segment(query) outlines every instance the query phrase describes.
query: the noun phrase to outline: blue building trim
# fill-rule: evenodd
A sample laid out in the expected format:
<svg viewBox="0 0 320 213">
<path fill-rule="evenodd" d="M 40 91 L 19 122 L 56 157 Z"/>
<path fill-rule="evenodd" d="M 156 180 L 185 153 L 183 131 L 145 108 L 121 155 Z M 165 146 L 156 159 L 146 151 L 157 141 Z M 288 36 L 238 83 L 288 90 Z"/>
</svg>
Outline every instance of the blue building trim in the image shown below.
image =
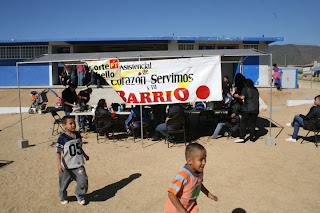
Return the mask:
<svg viewBox="0 0 320 213">
<path fill-rule="evenodd" d="M 264 41 L 269 42 L 282 41 L 285 39 L 282 37 L 195 37 L 181 36 L 183 37 L 177 36 L 163 36 L 161 37 L 121 37 L 99 38 L 64 38 L 58 39 L 54 38 L 50 39 L 51 38 L 43 39 L 16 39 L 4 40 L 0 40 L 0 43 L 17 43 L 50 42 L 70 42 L 91 41 L 126 41 L 157 40 L 164 40 L 191 41 L 195 41 L 199 40 L 204 41 Z"/>
<path fill-rule="evenodd" d="M 48 63 L 45 63 L 41 64 L 23 64 L 19 65 L 19 70 L 20 86 L 46 86 L 50 85 L 49 79 L 49 65 Z M 16 62 L 20 62 L 24 60 L 0 60 L 0 86 L 17 86 Z"/>
<path fill-rule="evenodd" d="M 249 56 L 251 57 L 247 57 L 243 63 L 243 71 L 242 75 L 246 78 L 250 78 L 254 83 L 255 85 L 259 85 L 259 64 L 260 60 L 259 56 Z M 234 64 L 234 68 L 235 72 L 234 77 L 235 79 L 236 74 L 239 73 L 240 73 L 240 63 L 236 63 L 238 64 Z"/>
<path fill-rule="evenodd" d="M 256 85 L 260 84 L 259 83 L 259 56 L 249 56 L 251 57 L 247 57 L 245 61 L 243 63 L 243 74 L 246 78 L 250 78 L 254 83 Z"/>
</svg>

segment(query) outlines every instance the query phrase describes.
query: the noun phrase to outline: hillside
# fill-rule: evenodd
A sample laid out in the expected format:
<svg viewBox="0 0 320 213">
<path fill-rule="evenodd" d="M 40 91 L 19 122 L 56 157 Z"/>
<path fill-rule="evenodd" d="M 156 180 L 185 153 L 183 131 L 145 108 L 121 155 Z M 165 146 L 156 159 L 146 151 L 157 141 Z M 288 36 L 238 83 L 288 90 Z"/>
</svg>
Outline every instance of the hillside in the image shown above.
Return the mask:
<svg viewBox="0 0 320 213">
<path fill-rule="evenodd" d="M 287 61 L 287 65 L 299 65 L 310 64 L 314 62 L 312 61 L 319 60 L 320 62 L 320 48 L 319 46 L 307 45 L 299 45 L 290 44 L 286 45 L 273 45 L 269 46 L 269 52 L 272 53 L 273 59 L 273 63 L 275 63 L 279 65 L 285 65 L 285 55 L 286 53 Z"/>
</svg>

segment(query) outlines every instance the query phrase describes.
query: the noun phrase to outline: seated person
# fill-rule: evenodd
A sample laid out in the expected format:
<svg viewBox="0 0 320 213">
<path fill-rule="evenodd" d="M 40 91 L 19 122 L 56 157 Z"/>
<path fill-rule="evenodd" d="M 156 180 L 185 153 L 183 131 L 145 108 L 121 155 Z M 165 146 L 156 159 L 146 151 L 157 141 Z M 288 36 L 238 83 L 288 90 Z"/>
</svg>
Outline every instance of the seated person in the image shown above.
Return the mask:
<svg viewBox="0 0 320 213">
<path fill-rule="evenodd" d="M 131 122 L 135 122 L 134 125 L 138 125 L 141 126 L 141 125 L 140 121 L 133 121 L 133 118 L 136 116 L 140 116 L 140 106 L 136 105 L 136 106 L 132 108 L 130 114 L 126 120 L 125 121 L 125 127 L 127 131 L 128 134 L 131 134 L 129 126 Z M 148 125 L 150 122 L 149 116 L 147 110 L 142 105 L 142 114 L 143 112 L 142 121 L 143 123 Z"/>
<path fill-rule="evenodd" d="M 112 107 L 108 107 L 107 109 L 107 104 L 105 100 L 106 99 L 100 99 L 96 108 L 95 113 L 95 118 L 102 117 L 109 117 L 114 118 L 116 115 L 113 110 Z M 98 124 L 101 129 L 102 127 L 105 128 L 112 127 L 112 123 L 104 123 L 102 122 Z M 105 130 L 105 132 L 101 131 L 100 133 L 99 131 L 100 136 L 106 135 L 104 136 L 108 137 L 108 130 Z"/>
<path fill-rule="evenodd" d="M 81 90 L 78 95 L 78 99 L 80 110 L 81 111 L 88 111 L 89 107 L 87 104 L 89 102 L 91 93 L 92 93 L 92 89 L 91 88 L 88 88 Z M 83 131 L 85 130 L 85 126 L 87 120 L 89 124 L 89 128 L 91 131 L 92 127 L 92 122 L 93 116 L 89 115 L 83 115 L 81 116 L 79 116 L 77 120 L 78 120 L 79 124 L 79 127 L 82 127 Z M 81 119 L 79 119 L 79 117 L 81 117 Z M 80 122 L 81 120 L 81 124 L 80 126 Z"/>
<path fill-rule="evenodd" d="M 161 139 L 162 137 L 166 137 L 167 136 L 166 131 L 166 124 L 168 120 L 179 117 L 184 117 L 184 110 L 182 106 L 182 104 L 174 104 L 169 106 L 168 114 L 166 118 L 165 123 L 159 124 L 156 128 L 154 136 L 152 139 L 152 141 L 157 141 Z M 178 124 L 173 124 L 175 125 L 169 125 L 168 128 L 169 131 L 178 130 L 182 128 L 182 126 Z"/>
<path fill-rule="evenodd" d="M 320 95 L 319 95 L 314 98 L 314 105 L 316 105 L 312 107 L 306 116 L 301 114 L 295 116 L 292 123 L 287 123 L 286 125 L 290 127 L 294 127 L 294 131 L 293 132 L 292 137 L 285 139 L 287 141 L 296 142 L 298 131 L 299 133 L 299 128 L 302 127 L 306 129 L 311 129 L 313 128 L 313 124 L 320 118 Z M 315 128 L 320 128 L 320 126 L 319 126 Z"/>
<path fill-rule="evenodd" d="M 228 132 L 232 132 L 234 131 L 239 127 L 240 119 L 241 104 L 242 102 L 240 99 L 236 98 L 235 98 L 229 111 L 229 116 L 228 121 L 224 122 L 220 122 L 218 123 L 214 132 L 212 136 L 209 137 L 216 140 L 218 137 L 218 135 L 223 127 L 227 128 L 226 129 L 223 135 L 226 136 L 227 136 L 231 133 Z"/>
<path fill-rule="evenodd" d="M 203 103 L 201 102 L 196 102 L 195 105 L 194 110 L 205 110 L 206 109 Z"/>
</svg>

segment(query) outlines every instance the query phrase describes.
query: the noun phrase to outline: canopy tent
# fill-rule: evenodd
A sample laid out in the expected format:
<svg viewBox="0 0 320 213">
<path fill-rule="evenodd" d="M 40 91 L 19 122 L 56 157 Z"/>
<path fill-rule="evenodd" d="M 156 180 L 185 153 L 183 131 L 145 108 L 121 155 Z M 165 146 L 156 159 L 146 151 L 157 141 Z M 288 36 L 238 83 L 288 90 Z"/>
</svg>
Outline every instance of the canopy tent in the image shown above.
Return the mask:
<svg viewBox="0 0 320 213">
<path fill-rule="evenodd" d="M 149 51 L 127 52 L 112 52 L 90 53 L 81 53 L 59 54 L 49 54 L 21 62 L 16 62 L 17 77 L 17 81 L 19 97 L 20 118 L 21 130 L 21 140 L 18 140 L 19 147 L 23 148 L 22 144 L 26 144 L 29 142 L 23 138 L 23 130 L 21 108 L 20 92 L 19 71 L 19 64 L 45 63 L 66 62 L 73 63 L 82 62 L 92 60 L 101 60 L 111 58 L 117 58 L 121 61 L 122 60 L 136 60 L 165 59 L 175 58 L 194 57 L 204 57 L 218 55 L 222 57 L 239 57 L 238 60 L 230 61 L 223 61 L 220 63 L 233 63 L 237 62 L 242 64 L 245 59 L 250 56 L 270 56 L 270 68 L 272 63 L 272 55 L 259 50 L 249 49 L 221 49 L 217 50 L 183 50 L 175 51 Z M 270 138 L 271 136 L 271 128 L 272 106 L 272 83 L 270 80 Z M 142 115 L 142 106 L 140 111 Z M 272 72 L 270 72 L 270 76 L 272 76 Z M 143 147 L 143 140 L 142 145 Z"/>
</svg>

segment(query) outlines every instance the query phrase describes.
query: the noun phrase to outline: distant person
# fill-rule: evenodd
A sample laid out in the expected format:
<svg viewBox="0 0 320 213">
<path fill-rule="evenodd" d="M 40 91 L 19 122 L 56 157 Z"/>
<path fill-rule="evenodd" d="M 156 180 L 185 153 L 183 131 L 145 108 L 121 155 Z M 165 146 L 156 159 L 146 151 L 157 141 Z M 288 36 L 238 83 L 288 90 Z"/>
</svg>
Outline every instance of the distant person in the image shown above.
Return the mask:
<svg viewBox="0 0 320 213">
<path fill-rule="evenodd" d="M 74 180 L 77 182 L 75 193 L 77 199 L 80 204 L 83 205 L 85 204 L 85 195 L 88 189 L 88 178 L 84 166 L 84 158 L 89 161 L 89 156 L 85 153 L 82 147 L 82 142 L 80 133 L 75 131 L 76 129 L 76 124 L 74 116 L 64 116 L 62 119 L 62 125 L 65 130 L 65 132 L 60 135 L 57 142 L 56 147 L 57 158 L 59 175 L 59 195 L 61 204 L 68 204 L 67 195 L 67 189 L 70 183 Z"/>
<path fill-rule="evenodd" d="M 249 141 L 254 142 L 255 140 L 255 132 L 256 122 L 259 112 L 259 93 L 252 80 L 250 79 L 246 79 L 245 87 L 242 90 L 242 91 L 241 95 L 237 94 L 234 95 L 235 98 L 239 98 L 243 100 L 244 100 L 244 102 L 241 108 L 242 113 L 241 114 L 242 116 L 240 124 L 240 138 L 235 141 L 236 142 L 244 142 L 244 138 L 246 134 L 246 128 L 249 127 L 250 131 Z"/>
<path fill-rule="evenodd" d="M 281 76 L 279 68 L 278 69 L 277 64 L 273 64 L 273 70 L 274 72 L 272 76 L 273 76 L 274 85 L 276 86 L 277 90 L 281 90 Z"/>
<path fill-rule="evenodd" d="M 78 86 L 83 86 L 84 71 L 84 66 L 83 64 L 79 64 L 78 66 L 77 64 L 77 68 L 78 82 Z"/>
<path fill-rule="evenodd" d="M 86 87 L 90 87 L 89 86 L 96 83 L 97 84 L 97 88 L 102 88 L 101 83 L 101 76 L 95 72 L 89 67 L 88 74 L 91 74 L 90 82 L 85 85 Z"/>
<path fill-rule="evenodd" d="M 292 123 L 287 123 L 286 125 L 290 127 L 294 127 L 294 131 L 293 132 L 292 137 L 286 139 L 286 141 L 295 142 L 296 142 L 297 138 L 297 135 L 299 131 L 299 128 L 302 127 L 306 129 L 312 130 L 312 128 L 315 123 L 320 117 L 320 95 L 319 95 L 314 98 L 314 105 L 316 106 L 311 107 L 307 115 L 304 115 L 300 114 L 295 116 Z M 315 128 L 320 128 L 320 126 L 319 126 Z"/>
<path fill-rule="evenodd" d="M 186 212 L 198 212 L 197 198 L 200 194 L 200 191 L 204 193 L 207 197 L 218 202 L 218 198 L 209 192 L 202 182 L 203 182 L 203 173 L 206 162 L 207 153 L 205 148 L 201 145 L 197 143 L 192 143 L 187 146 L 185 151 L 185 155 L 186 163 L 182 169 L 175 175 L 168 189 L 168 198 L 165 207 L 165 213 Z"/>
<path fill-rule="evenodd" d="M 227 96 L 228 93 L 231 93 L 232 87 L 231 83 L 229 81 L 229 77 L 227 76 L 225 76 L 224 79 L 222 86 L 222 90 L 223 100 L 225 100 Z"/>
<path fill-rule="evenodd" d="M 78 107 L 77 102 L 77 96 L 76 92 L 77 84 L 69 84 L 71 85 L 67 88 L 63 90 L 62 95 L 62 108 L 65 113 L 65 115 L 71 115 L 69 114 L 73 111 L 73 107 Z"/>
</svg>

